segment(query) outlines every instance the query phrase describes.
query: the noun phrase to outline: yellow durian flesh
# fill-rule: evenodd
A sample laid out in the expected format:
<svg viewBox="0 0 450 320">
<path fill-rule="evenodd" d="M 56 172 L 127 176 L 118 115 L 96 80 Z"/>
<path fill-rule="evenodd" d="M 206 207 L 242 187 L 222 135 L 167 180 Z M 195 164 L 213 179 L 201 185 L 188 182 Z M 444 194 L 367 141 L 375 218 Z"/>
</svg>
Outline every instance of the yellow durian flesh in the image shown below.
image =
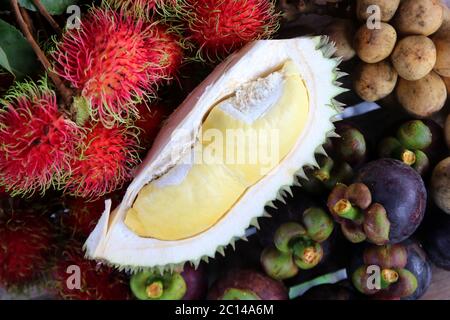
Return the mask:
<svg viewBox="0 0 450 320">
<path fill-rule="evenodd" d="M 170 177 L 163 177 L 151 182 L 141 189 L 132 207 L 127 211 L 124 222 L 137 236 L 166 240 L 179 240 L 195 236 L 210 228 L 223 218 L 248 189 L 274 170 L 281 161 L 289 154 L 301 135 L 308 119 L 309 105 L 308 91 L 298 69 L 292 61 L 287 60 L 280 69 L 261 79 L 256 80 L 243 86 L 233 95 L 213 105 L 201 125 L 202 137 L 195 147 L 199 146 L 201 161 L 190 164 L 179 164 L 166 174 Z M 226 134 L 237 132 L 247 137 L 253 134 L 264 134 L 256 140 L 258 144 L 245 143 L 247 157 L 242 161 L 236 161 L 242 149 L 237 150 L 241 145 Z M 209 151 L 212 144 L 218 144 L 217 140 L 206 138 L 205 134 L 215 132 L 215 136 L 223 137 L 223 154 L 216 155 L 213 161 L 205 161 L 205 152 Z M 260 150 L 270 153 L 264 159 L 259 155 L 252 160 L 249 155 Z M 247 92 L 253 90 L 257 90 L 269 82 L 273 85 L 263 87 L 267 90 L 260 93 Z M 245 101 L 250 95 L 254 100 Z M 251 108 L 261 109 L 257 112 Z"/>
</svg>

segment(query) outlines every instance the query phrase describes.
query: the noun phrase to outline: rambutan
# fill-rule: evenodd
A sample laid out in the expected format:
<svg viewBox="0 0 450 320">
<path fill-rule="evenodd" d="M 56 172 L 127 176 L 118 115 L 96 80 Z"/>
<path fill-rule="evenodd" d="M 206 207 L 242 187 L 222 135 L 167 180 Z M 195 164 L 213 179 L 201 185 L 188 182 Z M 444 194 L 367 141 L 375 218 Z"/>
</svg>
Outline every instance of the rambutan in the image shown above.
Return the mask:
<svg viewBox="0 0 450 320">
<path fill-rule="evenodd" d="M 155 93 L 157 85 L 174 76 L 182 57 L 182 50 L 174 36 L 168 33 L 167 29 L 156 23 L 147 22 L 143 19 L 138 19 L 107 9 L 93 8 L 83 20 L 79 29 L 71 29 L 67 31 L 53 55 L 56 62 L 55 69 L 60 75 L 71 83 L 87 101 L 92 117 L 110 125 L 114 122 L 126 122 L 131 116 L 136 114 L 135 103 L 144 97 Z"/>
<path fill-rule="evenodd" d="M 17 85 L 6 97 L 3 102 L 4 108 L 0 112 L 0 182 L 11 195 L 24 194 L 30 195 L 39 189 L 42 193 L 52 185 L 59 186 L 70 169 L 70 162 L 75 154 L 76 145 L 80 140 L 81 132 L 75 123 L 69 120 L 58 111 L 56 94 L 42 81 L 38 85 L 30 82 Z"/>
<path fill-rule="evenodd" d="M 85 259 L 81 243 L 75 240 L 70 240 L 65 247 L 54 269 L 54 278 L 56 281 L 56 289 L 61 298 L 69 300 L 126 300 L 131 298 L 131 295 L 127 277 L 123 274 L 109 267 L 98 265 L 95 261 Z"/>
<path fill-rule="evenodd" d="M 160 130 L 164 121 L 169 113 L 167 108 L 159 104 L 155 104 L 148 106 L 145 104 L 141 104 L 138 106 L 139 114 L 139 118 L 134 125 L 140 129 L 138 136 L 140 145 L 143 151 L 146 152 L 152 146 L 153 142 Z"/>
<path fill-rule="evenodd" d="M 65 200 L 65 205 L 66 211 L 62 217 L 62 224 L 64 229 L 74 236 L 85 240 L 93 230 L 105 209 L 105 200 L 109 199 L 112 200 L 112 207 L 116 207 L 120 202 L 123 196 L 123 190 L 120 190 L 104 196 L 94 201 L 87 201 L 82 198 L 78 198 L 70 197 Z"/>
<path fill-rule="evenodd" d="M 6 287 L 23 287 L 28 285 L 42 276 L 48 267 L 49 262 L 49 258 L 54 252 L 52 226 L 45 216 L 27 213 L 15 213 L 11 215 L 7 214 L 0 219 L 0 284 Z"/>
<path fill-rule="evenodd" d="M 135 17 L 144 18 L 148 18 L 153 16 L 155 12 L 159 10 L 164 11 L 166 7 L 171 8 L 176 7 L 178 0 L 103 0 L 103 5 L 126 13 L 131 15 Z"/>
<path fill-rule="evenodd" d="M 73 235 L 82 237 L 83 238 L 87 238 L 91 232 L 92 232 L 105 208 L 105 198 L 100 198 L 95 201 L 87 201 L 81 198 L 71 198 L 66 201 L 67 211 L 62 218 L 63 227 Z"/>
<path fill-rule="evenodd" d="M 185 4 L 183 9 L 184 15 L 183 20 L 187 21 L 187 27 L 188 39 L 195 43 L 199 48 L 199 52 L 200 56 L 204 56 L 213 61 L 223 57 L 251 41 L 271 36 L 277 29 L 279 16 L 275 11 L 275 6 L 273 0 L 185 0 Z"/>
<path fill-rule="evenodd" d="M 132 129 L 117 125 L 110 128 L 104 126 L 100 123 L 92 124 L 79 148 L 79 157 L 71 163 L 72 175 L 67 179 L 66 190 L 73 196 L 93 199 L 97 199 L 106 194 L 121 188 L 124 183 L 132 177 L 132 169 L 139 163 L 138 150 L 138 144 L 137 139 Z"/>
</svg>

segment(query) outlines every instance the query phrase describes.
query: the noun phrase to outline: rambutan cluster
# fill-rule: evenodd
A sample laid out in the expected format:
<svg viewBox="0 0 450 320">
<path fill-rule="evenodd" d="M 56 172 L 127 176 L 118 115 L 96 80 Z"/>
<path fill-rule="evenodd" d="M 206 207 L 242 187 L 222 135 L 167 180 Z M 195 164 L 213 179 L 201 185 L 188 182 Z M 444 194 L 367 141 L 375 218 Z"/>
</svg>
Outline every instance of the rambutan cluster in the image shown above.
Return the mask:
<svg viewBox="0 0 450 320">
<path fill-rule="evenodd" d="M 70 169 L 70 164 L 76 153 L 76 143 L 80 140 L 81 132 L 77 125 L 58 111 L 56 94 L 46 86 L 45 81 L 41 81 L 38 85 L 30 82 L 19 84 L 8 94 L 3 102 L 4 107 L 0 114 L 0 185 L 4 186 L 11 195 L 22 194 L 31 194 L 37 191 L 43 192 L 51 186 L 60 186 L 65 180 Z"/>
<path fill-rule="evenodd" d="M 132 177 L 131 170 L 139 163 L 138 150 L 138 142 L 136 137 L 129 128 L 117 125 L 110 128 L 106 127 L 101 123 L 95 123 L 90 126 L 84 138 L 80 143 L 78 147 L 79 152 L 78 157 L 71 162 L 71 175 L 67 178 L 66 191 L 70 194 L 79 197 L 94 199 L 120 188 L 126 181 Z"/>
<path fill-rule="evenodd" d="M 52 227 L 47 218 L 41 215 L 26 213 L 15 213 L 13 214 L 7 214 L 0 218 L 0 285 L 7 287 L 19 287 L 27 286 L 29 283 L 39 279 L 45 272 L 48 267 L 50 258 L 55 250 Z"/>
<path fill-rule="evenodd" d="M 104 123 L 110 125 L 119 122 L 127 122 L 133 116 L 137 114 L 135 103 L 143 98 L 154 94 L 158 85 L 173 77 L 182 61 L 183 53 L 175 35 L 169 33 L 167 29 L 160 24 L 148 22 L 142 18 L 130 16 L 107 9 L 93 8 L 82 21 L 80 29 L 67 30 L 53 55 L 56 62 L 55 70 L 75 88 L 81 96 L 87 100 L 91 117 L 95 120 L 99 119 Z"/>
<path fill-rule="evenodd" d="M 186 22 L 186 31 L 188 39 L 194 43 L 199 49 L 199 55 L 213 61 L 217 60 L 224 57 L 233 51 L 254 40 L 270 37 L 278 29 L 278 20 L 279 16 L 275 11 L 275 6 L 274 1 L 270 0 L 184 0 L 182 19 Z"/>
<path fill-rule="evenodd" d="M 127 278 L 124 274 L 105 266 L 98 265 L 95 261 L 85 259 L 82 247 L 82 243 L 74 240 L 70 240 L 65 247 L 54 269 L 54 278 L 56 281 L 56 288 L 60 297 L 69 300 L 124 300 L 131 299 L 131 295 Z M 79 283 L 78 283 L 76 276 L 79 276 Z M 79 271 L 79 275 L 74 273 Z"/>
</svg>

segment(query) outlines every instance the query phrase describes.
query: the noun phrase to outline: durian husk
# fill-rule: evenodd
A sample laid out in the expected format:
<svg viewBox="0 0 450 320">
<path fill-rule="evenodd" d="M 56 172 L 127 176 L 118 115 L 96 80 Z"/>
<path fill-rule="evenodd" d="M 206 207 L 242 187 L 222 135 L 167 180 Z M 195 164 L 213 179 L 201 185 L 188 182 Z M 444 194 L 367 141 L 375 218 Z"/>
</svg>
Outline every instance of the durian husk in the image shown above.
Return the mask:
<svg viewBox="0 0 450 320">
<path fill-rule="evenodd" d="M 162 272 L 180 270 L 187 261 L 196 266 L 201 262 L 215 257 L 216 252 L 223 253 L 223 249 L 228 245 L 233 245 L 236 240 L 245 238 L 246 229 L 252 225 L 257 225 L 257 217 L 268 216 L 264 209 L 276 199 L 283 201 L 284 195 L 298 180 L 296 176 L 305 177 L 303 166 L 317 166 L 314 152 L 324 152 L 321 146 L 327 137 L 335 135 L 333 122 L 338 120 L 342 105 L 332 98 L 346 91 L 337 80 L 345 74 L 338 71 L 339 58 L 332 58 L 335 49 L 326 36 L 320 37 L 306 37 L 283 40 L 262 40 L 251 43 L 232 55 L 218 66 L 188 97 L 169 119 L 160 133 L 129 187 L 121 203 L 115 210 L 111 211 L 111 201 L 106 201 L 106 208 L 95 229 L 91 234 L 85 244 L 87 257 L 101 261 L 127 271 L 136 272 L 145 269 L 154 269 Z M 228 213 L 228 214 L 205 232 L 187 239 L 172 241 L 165 241 L 137 236 L 124 223 L 125 216 L 142 188 L 147 184 L 168 172 L 190 151 L 195 142 L 204 117 L 213 105 L 232 94 L 242 84 L 259 78 L 276 70 L 290 59 L 296 64 L 308 90 L 310 110 L 306 126 L 290 154 L 278 165 L 276 169 L 248 190 Z"/>
</svg>

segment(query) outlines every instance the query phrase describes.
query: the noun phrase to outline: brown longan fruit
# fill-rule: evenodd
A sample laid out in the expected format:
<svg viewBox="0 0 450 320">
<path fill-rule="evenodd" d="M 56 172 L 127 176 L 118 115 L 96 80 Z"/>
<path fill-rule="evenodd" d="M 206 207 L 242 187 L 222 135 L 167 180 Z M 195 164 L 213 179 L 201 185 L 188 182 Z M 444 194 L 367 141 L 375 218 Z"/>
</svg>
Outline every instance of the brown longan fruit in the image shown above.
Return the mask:
<svg viewBox="0 0 450 320">
<path fill-rule="evenodd" d="M 434 69 L 439 75 L 446 77 L 450 77 L 450 31 L 446 32 L 439 33 L 432 37 L 432 39 L 435 45 L 437 54 L 436 65 L 435 63 Z"/>
<path fill-rule="evenodd" d="M 356 55 L 355 51 L 353 47 L 353 37 L 355 33 L 355 28 L 352 21 L 343 19 L 336 19 L 335 21 L 325 28 L 324 33 L 330 37 L 330 40 L 334 42 L 336 47 L 336 51 L 334 55 L 337 57 L 342 57 L 342 61 L 347 61 L 351 59 Z"/>
<path fill-rule="evenodd" d="M 428 117 L 441 110 L 445 104 L 447 97 L 447 90 L 444 82 L 438 74 L 433 71 L 426 76 L 416 81 L 410 81 L 400 78 L 399 78 L 396 90 L 397 98 L 399 102 L 407 112 L 417 117 L 422 118 Z"/>
<path fill-rule="evenodd" d="M 354 41 L 354 47 L 356 52 L 360 59 L 367 63 L 377 63 L 387 58 L 392 52 L 395 46 L 397 39 L 397 34 L 394 28 L 387 23 L 381 22 L 379 29 L 370 29 L 365 25 L 361 26 L 356 33 Z"/>
<path fill-rule="evenodd" d="M 386 22 L 391 20 L 395 14 L 400 4 L 400 0 L 357 0 L 357 10 L 356 8 L 357 15 L 360 20 L 367 20 L 370 16 L 372 14 L 367 12 L 368 7 L 372 5 L 376 5 L 380 8 L 381 14 L 381 21 Z"/>
<path fill-rule="evenodd" d="M 436 32 L 442 24 L 443 20 L 443 8 L 439 0 L 402 0 L 397 11 L 397 15 L 395 19 L 395 25 L 398 32 L 402 34 L 416 34 L 428 36 Z"/>
<path fill-rule="evenodd" d="M 398 74 L 389 61 L 385 60 L 374 64 L 361 63 L 356 70 L 354 77 L 354 87 L 355 91 L 363 100 L 372 102 L 377 101 L 386 97 L 394 90 L 397 82 Z"/>
<path fill-rule="evenodd" d="M 430 73 L 435 65 L 437 55 L 435 46 L 432 40 L 425 36 L 408 36 L 398 42 L 391 57 L 392 62 L 400 77 L 410 81 L 418 80 Z"/>
</svg>

